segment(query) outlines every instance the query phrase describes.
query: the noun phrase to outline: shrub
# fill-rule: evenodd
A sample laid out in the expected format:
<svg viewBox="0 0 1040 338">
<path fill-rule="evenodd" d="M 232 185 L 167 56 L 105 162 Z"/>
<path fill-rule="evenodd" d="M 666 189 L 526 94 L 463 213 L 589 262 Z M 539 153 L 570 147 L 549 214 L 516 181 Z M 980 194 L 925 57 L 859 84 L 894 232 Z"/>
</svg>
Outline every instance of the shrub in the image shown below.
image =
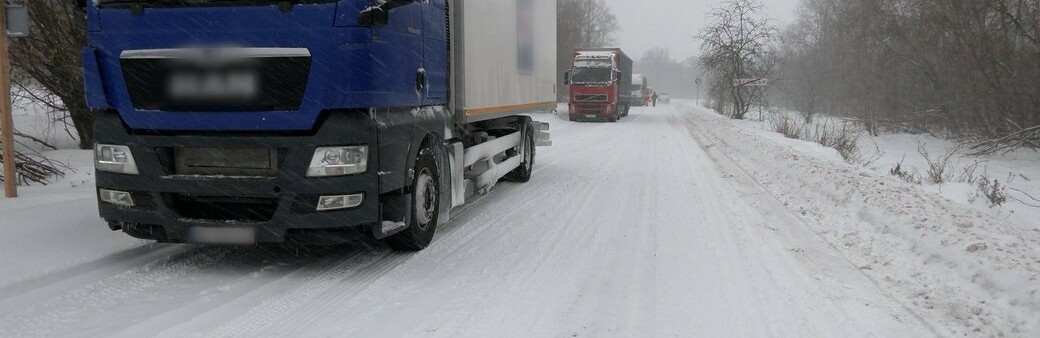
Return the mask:
<svg viewBox="0 0 1040 338">
<path fill-rule="evenodd" d="M 894 168 L 890 170 L 890 174 L 897 177 L 902 180 L 909 183 L 916 184 L 921 184 L 922 182 L 919 174 L 916 169 L 913 168 L 909 171 L 906 170 L 903 164 L 905 160 L 905 155 L 895 166 Z"/>
<path fill-rule="evenodd" d="M 802 135 L 801 130 L 794 118 L 783 116 L 775 116 L 772 120 L 772 126 L 774 131 L 779 133 L 790 139 L 801 139 Z"/>
<path fill-rule="evenodd" d="M 1007 186 L 1002 184 L 997 180 L 992 180 L 986 175 L 982 175 L 979 180 L 976 186 L 980 194 L 988 199 L 992 206 L 1000 206 L 1006 203 L 1008 199 Z"/>
<path fill-rule="evenodd" d="M 952 158 L 958 152 L 960 148 L 959 146 L 951 149 L 941 154 L 934 158 L 932 158 L 926 149 L 924 144 L 920 144 L 917 151 L 924 157 L 928 164 L 927 175 L 927 179 L 929 183 L 940 184 L 947 182 L 952 181 Z"/>
</svg>

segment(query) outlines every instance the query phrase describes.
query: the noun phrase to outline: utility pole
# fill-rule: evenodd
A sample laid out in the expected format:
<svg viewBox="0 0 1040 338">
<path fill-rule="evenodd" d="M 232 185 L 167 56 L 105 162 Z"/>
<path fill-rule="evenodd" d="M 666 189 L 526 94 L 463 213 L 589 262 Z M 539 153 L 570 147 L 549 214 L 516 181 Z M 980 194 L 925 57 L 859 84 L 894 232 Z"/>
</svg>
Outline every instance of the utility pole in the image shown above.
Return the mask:
<svg viewBox="0 0 1040 338">
<path fill-rule="evenodd" d="M 28 10 L 25 5 L 12 5 L 5 1 L 0 9 L 0 29 L 4 29 L 0 37 L 0 143 L 2 143 L 2 153 L 5 196 L 9 198 L 17 198 L 17 177 L 14 136 L 13 117 L 10 94 L 11 67 L 10 62 L 8 37 L 24 37 L 29 35 L 29 23 Z"/>
<path fill-rule="evenodd" d="M 7 13 L 7 6 L 5 2 L 0 14 L 0 27 L 5 31 L 0 36 L 0 133 L 2 137 L 3 154 L 3 168 L 5 191 L 6 198 L 17 198 L 17 176 L 14 139 L 13 135 L 14 131 L 10 95 L 10 79 L 11 73 L 9 55 L 9 45 L 7 33 L 8 22 Z"/>
</svg>

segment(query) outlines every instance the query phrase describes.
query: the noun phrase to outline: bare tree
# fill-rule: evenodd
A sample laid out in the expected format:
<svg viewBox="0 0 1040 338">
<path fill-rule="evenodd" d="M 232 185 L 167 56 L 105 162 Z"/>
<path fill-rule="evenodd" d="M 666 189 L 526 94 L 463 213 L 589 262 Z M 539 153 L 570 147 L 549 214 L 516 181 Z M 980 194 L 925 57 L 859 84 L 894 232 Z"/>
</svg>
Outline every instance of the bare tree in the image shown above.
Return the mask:
<svg viewBox="0 0 1040 338">
<path fill-rule="evenodd" d="M 88 149 L 93 146 L 93 127 L 94 115 L 86 106 L 84 93 L 81 51 L 86 44 L 86 30 L 84 17 L 74 1 L 62 0 L 32 0 L 29 4 L 29 13 L 33 26 L 29 37 L 12 40 L 11 48 L 12 66 L 19 76 L 13 77 L 13 84 L 20 89 L 19 94 L 23 95 L 64 117 L 70 118 L 81 148 Z"/>
<path fill-rule="evenodd" d="M 686 63 L 673 59 L 668 50 L 661 48 L 653 48 L 645 53 L 635 64 L 635 72 L 644 75 L 649 79 L 651 87 L 659 93 L 667 93 L 674 97 L 694 97 L 694 81 L 697 74 L 696 63 Z"/>
<path fill-rule="evenodd" d="M 785 80 L 780 101 L 790 108 L 812 114 L 820 111 L 861 121 L 875 135 L 881 127 L 963 139 L 975 144 L 978 152 L 1004 151 L 1021 147 L 1040 147 L 1040 94 L 1040 0 L 803 0 L 799 22 L 785 32 L 783 42 Z"/>
<path fill-rule="evenodd" d="M 91 114 L 85 107 L 79 51 L 85 43 L 85 29 L 82 16 L 75 9 L 74 2 L 54 0 L 33 0 L 29 5 L 31 18 L 34 23 L 30 37 L 11 40 L 12 72 L 12 82 L 19 90 L 15 91 L 16 100 L 29 98 L 59 115 L 58 122 L 64 122 L 69 112 L 76 112 L 73 119 Z M 13 179 L 21 183 L 33 182 L 47 184 L 54 176 L 62 176 L 69 167 L 64 164 L 54 161 L 33 150 L 33 147 L 16 139 L 15 144 L 0 144 L 0 149 L 8 146 L 16 149 L 14 159 L 0 159 L 0 163 L 5 160 L 15 161 L 17 178 L 4 177 L 0 174 L 0 181 Z M 47 141 L 15 131 L 15 135 L 44 147 L 54 149 Z M 87 143 L 83 143 L 84 134 L 78 135 L 82 146 L 92 147 L 89 135 L 93 123 L 91 118 L 81 124 L 87 132 Z"/>
<path fill-rule="evenodd" d="M 699 37 L 702 41 L 702 50 L 701 65 L 713 75 L 712 92 L 715 96 L 716 108 L 725 111 L 727 103 L 731 105 L 730 116 L 736 119 L 743 119 L 753 105 L 761 103 L 767 88 L 747 88 L 733 84 L 736 79 L 755 77 L 770 77 L 777 62 L 775 55 L 771 48 L 776 35 L 776 31 L 769 19 L 764 16 L 762 3 L 756 0 L 729 0 L 711 11 L 709 26 L 703 29 Z"/>
<path fill-rule="evenodd" d="M 617 20 L 603 0 L 557 0 L 558 19 L 557 26 L 558 31 L 557 46 L 558 53 L 557 66 L 560 71 L 558 77 L 558 83 L 563 83 L 563 70 L 570 68 L 574 49 L 584 47 L 610 47 L 616 42 L 615 35 L 619 28 Z M 567 97 L 567 90 L 558 90 L 560 100 Z"/>
<path fill-rule="evenodd" d="M 32 182 L 43 184 L 49 184 L 54 177 L 64 177 L 66 171 L 72 170 L 68 165 L 52 160 L 37 152 L 29 150 L 23 151 L 20 150 L 15 153 L 16 174 L 18 183 L 25 184 Z M 0 173 L 0 183 L 9 178 Z M 0 144 L 0 151 L 6 145 Z M 0 158 L 1 165 L 5 159 Z"/>
</svg>

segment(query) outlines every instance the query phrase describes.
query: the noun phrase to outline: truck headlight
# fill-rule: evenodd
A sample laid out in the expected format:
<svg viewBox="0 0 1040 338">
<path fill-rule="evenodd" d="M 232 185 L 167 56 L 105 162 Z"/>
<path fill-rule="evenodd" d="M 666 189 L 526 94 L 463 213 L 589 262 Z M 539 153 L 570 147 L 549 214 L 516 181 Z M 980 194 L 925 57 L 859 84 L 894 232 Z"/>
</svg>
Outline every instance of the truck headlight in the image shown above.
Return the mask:
<svg viewBox="0 0 1040 338">
<path fill-rule="evenodd" d="M 138 175 L 139 171 L 133 156 L 128 146 L 114 145 L 96 144 L 95 149 L 95 166 L 97 170 L 107 172 L 123 174 Z"/>
<path fill-rule="evenodd" d="M 346 147 L 323 147 L 316 150 L 309 166 L 307 173 L 307 177 L 320 177 L 343 176 L 367 172 L 368 146 L 348 146 Z"/>
</svg>

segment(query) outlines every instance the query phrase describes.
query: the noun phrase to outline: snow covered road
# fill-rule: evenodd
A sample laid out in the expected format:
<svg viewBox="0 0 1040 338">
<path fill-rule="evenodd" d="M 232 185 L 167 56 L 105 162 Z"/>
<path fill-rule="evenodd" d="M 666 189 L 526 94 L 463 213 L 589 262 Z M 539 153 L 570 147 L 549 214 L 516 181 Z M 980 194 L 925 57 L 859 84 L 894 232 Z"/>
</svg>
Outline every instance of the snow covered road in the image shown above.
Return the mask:
<svg viewBox="0 0 1040 338">
<path fill-rule="evenodd" d="M 492 193 L 461 211 L 428 250 L 414 254 L 395 253 L 375 242 L 327 248 L 235 248 L 144 244 L 93 261 L 0 287 L 0 336 L 207 336 L 472 337 L 918 337 L 945 334 L 872 279 L 768 192 L 746 169 L 715 150 L 690 114 L 702 114 L 677 105 L 633 110 L 632 116 L 614 124 L 572 123 L 559 116 L 539 116 L 553 126 L 554 147 L 541 149 L 533 180 L 526 184 L 501 183 Z M 89 209 L 82 211 L 83 226 L 106 232 Z"/>
</svg>

